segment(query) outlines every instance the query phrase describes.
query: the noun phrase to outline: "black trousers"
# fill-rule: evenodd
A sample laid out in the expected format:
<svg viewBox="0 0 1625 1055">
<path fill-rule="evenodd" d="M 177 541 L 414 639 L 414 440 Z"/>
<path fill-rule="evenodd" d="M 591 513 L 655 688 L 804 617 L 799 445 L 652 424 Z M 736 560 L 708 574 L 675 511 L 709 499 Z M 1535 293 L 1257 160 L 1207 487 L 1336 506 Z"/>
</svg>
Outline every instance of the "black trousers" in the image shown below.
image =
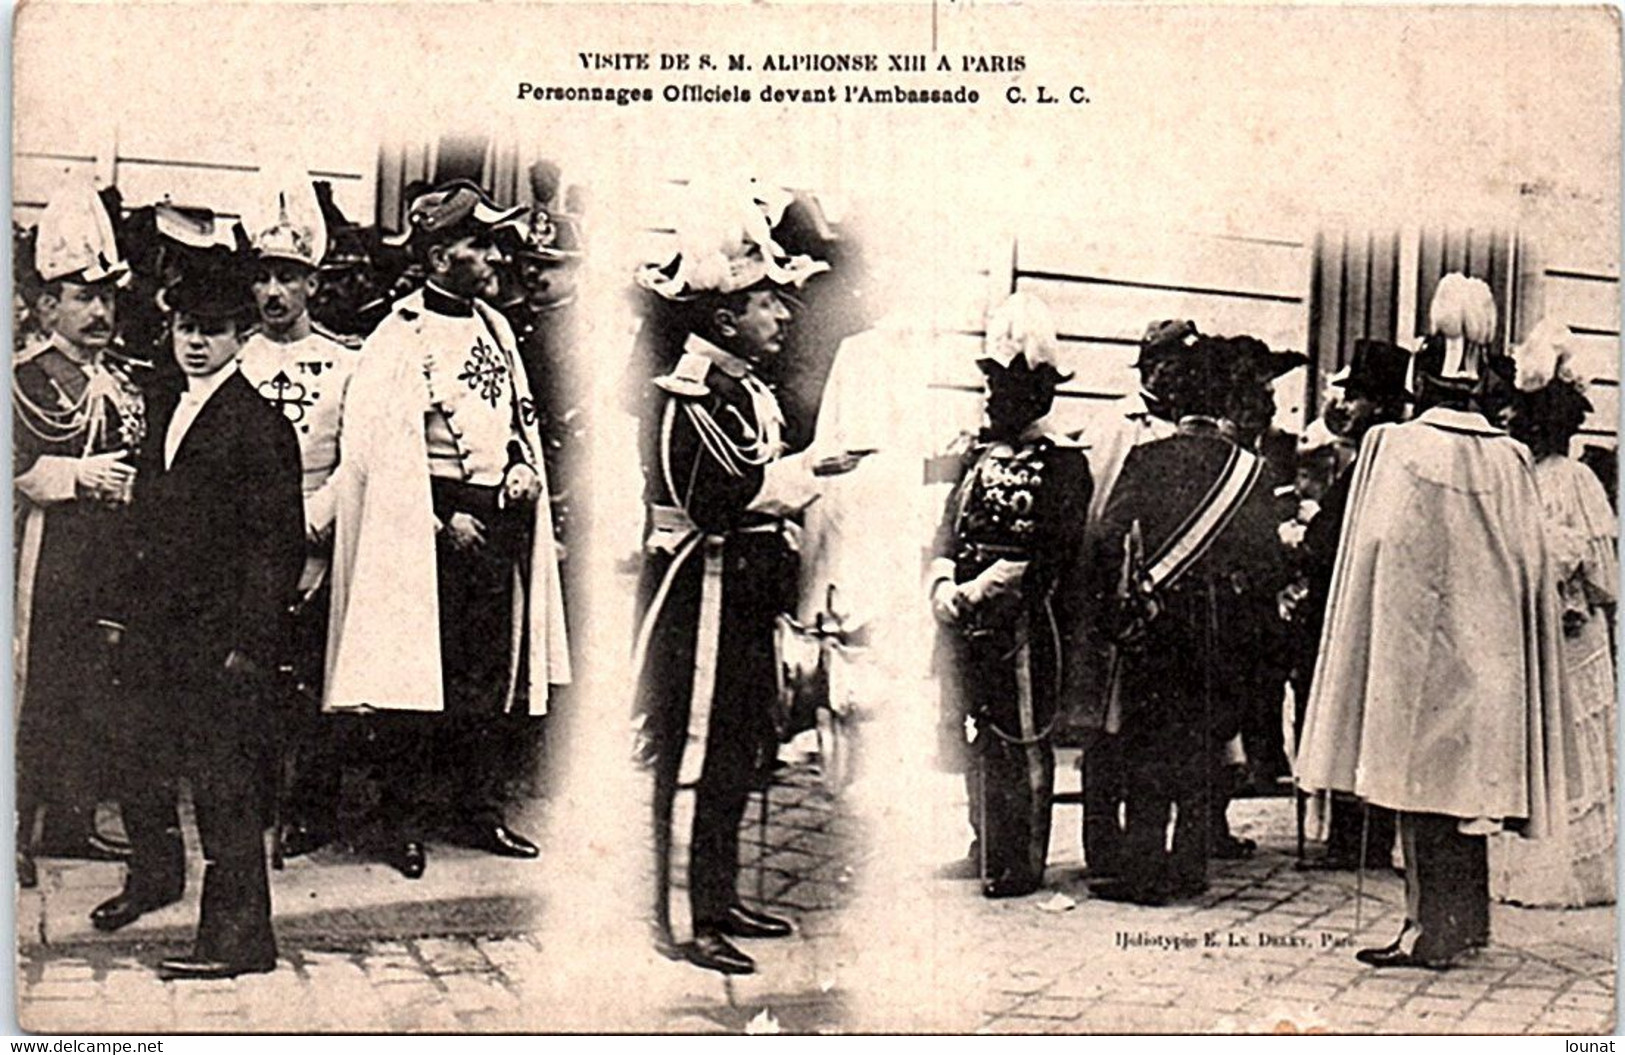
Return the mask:
<svg viewBox="0 0 1625 1055">
<path fill-rule="evenodd" d="M 191 786 L 198 832 L 206 864 L 194 953 L 199 957 L 237 964 L 268 964 L 276 959 L 263 832 L 266 819 L 267 736 L 259 698 L 226 685 L 222 676 L 194 672 L 171 680 L 163 698 L 146 711 L 141 728 L 123 732 L 121 793 L 125 823 L 132 849 L 125 880 L 126 894 L 149 903 L 173 900 L 184 891 L 185 859 L 177 807 L 179 781 L 185 779 Z"/>
<path fill-rule="evenodd" d="M 1086 866 L 1093 876 L 1119 875 L 1123 864 L 1125 835 L 1120 812 L 1126 793 L 1126 779 L 1120 738 L 1113 734 L 1103 734 L 1088 747 L 1083 757 L 1082 772 L 1083 809 L 1082 840 Z"/>
<path fill-rule="evenodd" d="M 485 716 L 404 714 L 366 716 L 355 720 L 363 726 L 350 739 L 360 741 L 377 771 L 380 795 L 379 820 L 397 838 L 419 842 L 434 825 L 443 798 L 449 815 L 445 820 L 453 826 L 487 827 L 504 823 L 510 781 L 525 763 L 538 719 L 523 714 Z"/>
<path fill-rule="evenodd" d="M 757 737 L 736 735 L 739 707 L 725 704 L 719 699 L 712 713 L 705 760 L 698 783 L 693 787 L 694 805 L 689 853 L 688 888 L 691 916 L 696 930 L 720 923 L 737 899 L 740 831 L 751 791 L 756 787 L 759 756 Z M 670 751 L 657 762 L 653 800 L 657 867 L 670 868 L 672 815 L 678 786 L 678 758 Z M 657 876 L 657 920 L 669 924 L 665 876 Z"/>
<path fill-rule="evenodd" d="M 1357 863 L 1360 857 L 1363 828 L 1365 836 L 1365 865 L 1387 867 L 1390 862 L 1396 831 L 1396 813 L 1381 807 L 1362 804 L 1359 799 L 1340 793 L 1332 793 L 1330 805 L 1330 819 L 1328 825 L 1327 856 Z"/>
<path fill-rule="evenodd" d="M 751 791 L 765 782 L 761 771 L 776 739 L 774 713 L 776 685 L 774 619 L 783 606 L 787 553 L 775 535 L 742 535 L 722 544 L 719 643 L 703 764 L 693 789 L 694 809 L 689 852 L 688 895 L 695 928 L 718 924 L 737 899 L 740 828 Z M 668 928 L 673 811 L 685 752 L 697 749 L 685 744 L 690 715 L 706 551 L 702 548 L 671 578 L 663 605 L 653 620 L 639 690 L 639 706 L 653 750 L 652 822 L 655 865 L 655 921 Z M 672 565 L 671 557 L 658 553 L 647 559 L 639 589 L 645 612 Z"/>
<path fill-rule="evenodd" d="M 1435 814 L 1401 812 L 1398 824 L 1405 851 L 1408 916 L 1420 932 L 1412 951 L 1422 959 L 1449 960 L 1472 948 L 1488 944 L 1490 929 L 1487 854 L 1487 839 L 1483 836 L 1470 836 L 1459 833 L 1460 818 Z"/>
<path fill-rule="evenodd" d="M 1206 864 L 1210 852 L 1212 815 L 1212 743 L 1199 735 L 1128 736 L 1122 741 L 1125 769 L 1125 831 L 1119 875 L 1133 887 L 1149 893 L 1181 893 L 1201 888 L 1206 883 Z M 1171 844 L 1168 837 L 1170 806 L 1175 808 Z"/>
<path fill-rule="evenodd" d="M 503 823 L 509 782 L 520 775 L 535 737 L 536 720 L 528 715 L 528 696 L 517 689 L 509 700 L 509 684 L 524 685 L 527 678 L 523 648 L 517 672 L 512 669 L 515 573 L 530 558 L 531 507 L 498 508 L 497 489 L 434 478 L 431 484 L 435 515 L 444 522 L 459 512 L 475 517 L 483 525 L 486 543 L 473 550 L 457 550 L 442 534 L 436 548 L 443 712 L 330 717 L 326 722 L 348 730 L 322 739 L 326 749 L 373 765 L 378 775 L 380 794 L 379 821 L 393 839 L 421 842 L 432 823 L 442 789 L 449 789 L 454 824 L 489 826 Z M 330 754 L 311 757 L 312 781 L 296 796 L 302 808 L 328 811 L 317 816 L 331 816 L 339 799 L 341 760 Z"/>
<path fill-rule="evenodd" d="M 66 613 L 47 603 L 36 604 L 30 667 L 23 705 L 17 717 L 16 761 L 19 850 L 31 847 L 35 820 L 43 808 L 44 818 L 40 845 L 45 851 L 82 841 L 93 828 L 96 804 L 109 791 L 100 760 L 109 756 L 112 746 L 108 741 L 103 714 L 108 707 L 122 701 L 122 693 L 113 685 L 106 660 L 94 638 L 97 633 L 83 613 Z"/>
<path fill-rule="evenodd" d="M 1036 889 L 1043 883 L 1051 826 L 1055 763 L 1053 746 L 1047 742 L 1028 745 L 1010 743 L 986 731 L 975 746 L 975 756 L 966 778 L 971 817 L 982 859 L 982 878 L 1017 888 Z"/>
</svg>

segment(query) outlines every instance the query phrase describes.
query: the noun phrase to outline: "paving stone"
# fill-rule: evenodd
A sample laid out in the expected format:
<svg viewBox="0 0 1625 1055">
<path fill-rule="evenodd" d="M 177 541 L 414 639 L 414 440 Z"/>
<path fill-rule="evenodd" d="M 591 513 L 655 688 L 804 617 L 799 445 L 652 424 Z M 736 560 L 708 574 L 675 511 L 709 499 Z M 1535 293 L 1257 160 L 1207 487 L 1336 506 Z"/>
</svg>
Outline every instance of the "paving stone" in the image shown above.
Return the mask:
<svg viewBox="0 0 1625 1055">
<path fill-rule="evenodd" d="M 1035 1018 L 1075 1020 L 1082 1014 L 1086 1006 L 1086 1002 L 1080 999 L 1048 996 L 1037 996 L 1023 1002 L 1008 1014 L 1013 1016 Z"/>
<path fill-rule="evenodd" d="M 1497 944 L 1462 969 L 1445 974 L 1375 972 L 1353 961 L 1353 949 L 1389 940 L 1402 914 L 1400 883 L 1369 874 L 1360 934 L 1353 935 L 1352 882 L 1291 872 L 1290 804 L 1243 801 L 1231 808 L 1264 847 L 1254 860 L 1214 866 L 1212 892 L 1193 903 L 1151 909 L 1090 899 L 1076 876 L 1076 854 L 1051 870 L 1051 890 L 1009 903 L 982 900 L 974 884 L 924 880 L 904 895 L 921 897 L 920 926 L 937 935 L 935 973 L 941 987 L 963 987 L 942 999 L 944 1023 L 961 1030 L 980 1020 L 988 1033 L 1143 1033 L 1323 1031 L 1359 1033 L 1535 1032 L 1595 1035 L 1613 1027 L 1612 911 L 1547 914 L 1496 906 Z M 559 961 L 542 911 L 540 929 L 499 922 L 484 930 L 449 905 L 441 916 L 413 918 L 413 927 L 306 949 L 279 924 L 285 954 L 300 967 L 198 987 L 158 982 L 144 949 L 139 960 L 117 946 L 25 947 L 18 974 L 20 1021 L 61 1031 L 117 1020 L 128 1032 L 218 1031 L 527 1032 L 570 1020 L 555 988 Z M 843 1015 L 845 994 L 863 993 L 865 938 L 847 928 L 855 831 L 815 788 L 775 789 L 763 857 L 780 865 L 761 874 L 768 905 L 798 918 L 798 938 L 750 948 L 763 965 L 757 977 L 728 982 L 649 956 L 648 975 L 628 974 L 625 1017 L 603 1028 L 741 1033 L 752 1009 L 770 1005 L 790 1032 L 862 1029 L 863 1019 Z M 1142 931 L 1167 934 L 1301 935 L 1311 947 L 1123 951 L 1111 947 L 1114 933 Z M 298 864 L 355 886 L 378 882 L 356 858 L 338 852 Z M 1069 912 L 1047 913 L 1037 908 L 1058 889 L 1079 900 Z M 344 917 L 363 930 L 378 923 L 357 909 Z M 1350 939 L 1348 945 L 1324 946 L 1322 933 Z M 747 869 L 740 885 L 750 894 L 758 877 Z"/>
</svg>

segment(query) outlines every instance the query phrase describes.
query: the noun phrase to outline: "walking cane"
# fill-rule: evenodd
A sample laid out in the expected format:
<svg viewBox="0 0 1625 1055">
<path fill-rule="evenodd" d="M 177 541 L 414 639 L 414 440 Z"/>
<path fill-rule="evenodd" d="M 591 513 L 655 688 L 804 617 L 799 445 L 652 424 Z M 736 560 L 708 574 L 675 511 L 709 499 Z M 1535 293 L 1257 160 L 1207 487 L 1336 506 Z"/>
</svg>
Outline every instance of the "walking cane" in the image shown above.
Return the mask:
<svg viewBox="0 0 1625 1055">
<path fill-rule="evenodd" d="M 1369 835 L 1369 802 L 1361 801 L 1362 814 L 1361 835 L 1357 865 L 1355 920 L 1355 933 L 1358 934 L 1361 929 L 1363 902 L 1363 890 L 1368 839 Z"/>
</svg>

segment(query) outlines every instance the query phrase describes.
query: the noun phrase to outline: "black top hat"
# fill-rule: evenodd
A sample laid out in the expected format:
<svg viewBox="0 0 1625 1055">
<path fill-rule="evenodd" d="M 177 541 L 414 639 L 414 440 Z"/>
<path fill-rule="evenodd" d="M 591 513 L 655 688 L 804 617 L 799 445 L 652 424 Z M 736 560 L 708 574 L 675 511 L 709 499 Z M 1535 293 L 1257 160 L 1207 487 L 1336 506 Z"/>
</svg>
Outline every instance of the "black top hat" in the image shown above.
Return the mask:
<svg viewBox="0 0 1625 1055">
<path fill-rule="evenodd" d="M 246 317 L 252 314 L 255 306 L 243 255 L 221 246 L 213 246 L 208 249 L 195 252 L 185 259 L 179 279 L 161 293 L 162 306 L 170 312 L 208 319 L 220 319 Z"/>
<path fill-rule="evenodd" d="M 1416 395 L 1407 387 L 1407 378 L 1411 364 L 1411 353 L 1398 345 L 1377 339 L 1361 338 L 1356 340 L 1351 358 L 1345 368 L 1329 380 L 1330 385 L 1342 388 L 1351 395 L 1362 396 L 1380 400 L 1400 400 L 1414 403 Z"/>
</svg>

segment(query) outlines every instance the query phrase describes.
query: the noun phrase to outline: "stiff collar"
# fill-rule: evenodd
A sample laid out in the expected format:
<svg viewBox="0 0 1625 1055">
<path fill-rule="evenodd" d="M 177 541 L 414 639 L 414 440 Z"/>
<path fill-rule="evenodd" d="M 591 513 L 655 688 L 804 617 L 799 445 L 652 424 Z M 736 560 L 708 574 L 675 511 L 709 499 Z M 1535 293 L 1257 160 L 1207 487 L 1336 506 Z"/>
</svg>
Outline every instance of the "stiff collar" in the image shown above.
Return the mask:
<svg viewBox="0 0 1625 1055">
<path fill-rule="evenodd" d="M 46 344 L 48 348 L 55 350 L 65 358 L 80 368 L 87 370 L 103 361 L 103 351 L 98 349 L 82 351 L 53 331 L 47 339 Z"/>
<path fill-rule="evenodd" d="M 1448 431 L 1487 436 L 1495 436 L 1506 435 L 1505 430 L 1492 425 L 1480 412 L 1463 410 L 1441 406 L 1436 406 L 1425 411 L 1415 419 L 1416 422 L 1433 426 Z"/>
<path fill-rule="evenodd" d="M 684 353 L 700 355 L 713 363 L 725 373 L 734 378 L 740 378 L 753 374 L 752 365 L 746 360 L 717 346 L 699 335 L 690 333 L 684 343 Z"/>
<path fill-rule="evenodd" d="M 1177 422 L 1177 430 L 1180 435 L 1208 436 L 1221 438 L 1233 443 L 1238 442 L 1235 424 L 1227 420 L 1204 415 L 1186 415 Z"/>
<path fill-rule="evenodd" d="M 445 290 L 430 280 L 423 288 L 423 302 L 425 310 L 434 314 L 457 317 L 471 317 L 474 311 L 472 299 L 458 296 Z"/>
<path fill-rule="evenodd" d="M 1165 402 L 1142 387 L 1136 392 L 1127 398 L 1130 404 L 1124 415 L 1130 417 L 1143 417 L 1166 421 L 1169 419 L 1161 412 L 1165 407 Z"/>
<path fill-rule="evenodd" d="M 212 374 L 201 378 L 191 375 L 186 378 L 187 386 L 181 397 L 184 402 L 204 403 L 234 374 L 238 371 L 238 363 L 234 360 Z"/>
</svg>

